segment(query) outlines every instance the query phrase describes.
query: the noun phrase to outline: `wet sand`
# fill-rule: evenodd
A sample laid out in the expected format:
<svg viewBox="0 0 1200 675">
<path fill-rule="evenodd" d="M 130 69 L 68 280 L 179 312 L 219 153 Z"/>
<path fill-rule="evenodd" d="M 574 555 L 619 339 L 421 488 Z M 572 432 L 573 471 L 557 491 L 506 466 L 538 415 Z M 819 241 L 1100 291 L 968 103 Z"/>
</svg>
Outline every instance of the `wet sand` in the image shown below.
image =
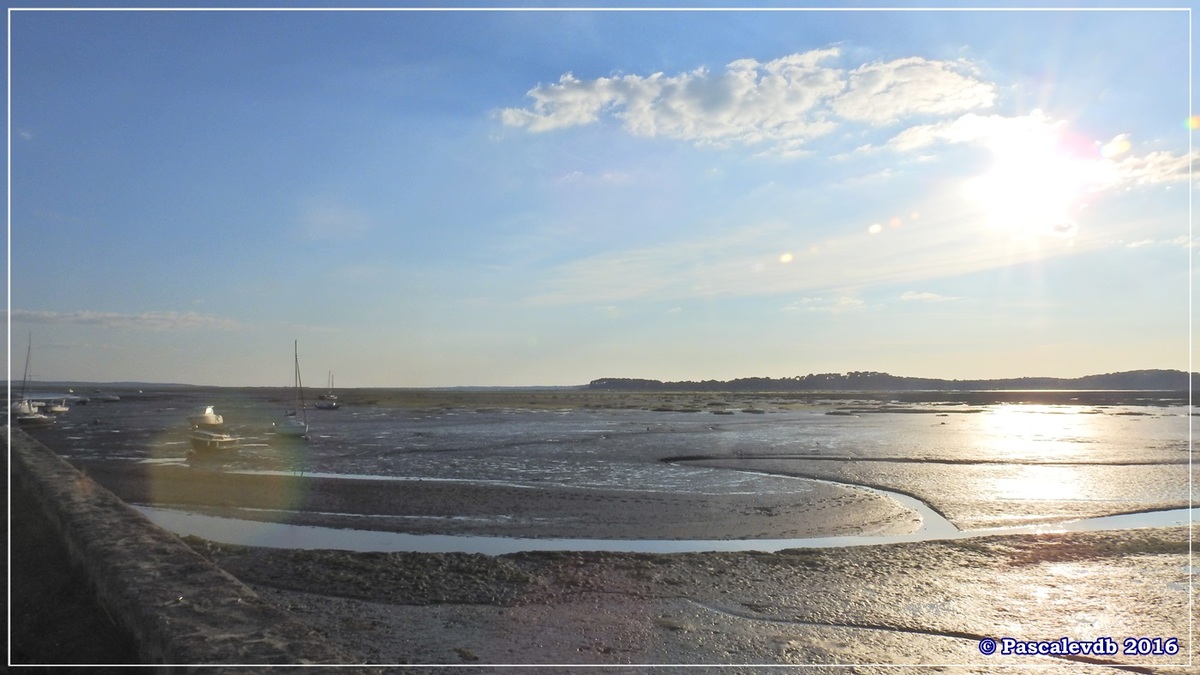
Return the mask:
<svg viewBox="0 0 1200 675">
<path fill-rule="evenodd" d="M 814 672 L 846 672 L 832 665 L 860 664 L 853 672 L 884 672 L 868 664 L 958 665 L 954 672 L 989 672 L 1001 665 L 1054 665 L 1123 664 L 1131 672 L 1184 672 L 1192 644 L 1188 636 L 1188 534 L 1185 527 L 1163 530 L 998 537 L 866 547 L 760 553 L 648 554 L 586 553 L 523 553 L 494 557 L 471 554 L 366 553 L 233 547 L 188 538 L 191 545 L 295 617 L 304 620 L 359 661 L 371 664 L 745 664 L 762 666 L 738 672 L 768 672 L 767 665 L 829 665 Z M 982 638 L 1032 640 L 1150 637 L 1179 637 L 1181 652 L 1173 656 L 1058 657 L 985 655 L 979 649 Z M 1114 672 L 1107 667 L 1072 668 L 1072 672 Z"/>
<path fill-rule="evenodd" d="M 865 533 L 900 534 L 912 532 L 921 524 L 918 514 L 875 492 L 821 483 L 802 493 L 727 495 L 567 488 L 562 486 L 532 487 L 430 480 L 395 481 L 310 477 L 299 475 L 261 475 L 198 471 L 188 467 L 108 461 L 76 461 L 77 468 L 128 503 L 177 508 L 211 515 L 294 524 L 428 534 L 503 536 L 531 538 L 666 539 L 780 539 Z"/>
<path fill-rule="evenodd" d="M 1071 666 L 1071 672 L 1115 672 L 1095 659 L 985 655 L 978 650 L 982 638 L 1036 640 L 1148 637 L 1180 638 L 1181 652 L 1173 656 L 1104 656 L 1100 660 L 1133 672 L 1183 673 L 1193 643 L 1188 637 L 1189 587 L 1196 573 L 1189 565 L 1187 528 L 1115 532 L 1009 536 L 848 548 L 749 553 L 628 554 L 543 552 L 490 556 L 474 554 L 367 553 L 227 546 L 189 537 L 184 541 L 294 619 L 308 625 L 359 664 L 563 665 L 543 672 L 558 672 L 572 665 L 672 664 L 746 665 L 734 672 L 772 672 L 777 665 L 809 665 L 805 672 L 864 672 L 890 672 L 882 664 L 954 665 L 950 672 L 994 672 L 999 665 Z M 70 653 L 80 623 L 48 625 L 40 640 L 56 639 Z M 62 653 L 49 653 L 49 662 L 63 662 Z"/>
<path fill-rule="evenodd" d="M 1179 638 L 1180 655 L 1099 657 L 1137 672 L 1181 672 L 1192 643 L 1188 638 L 1188 532 L 1186 528 L 1116 532 L 1005 536 L 850 548 L 732 553 L 648 554 L 540 552 L 490 556 L 478 554 L 368 553 L 229 546 L 189 537 L 185 541 L 291 616 L 313 627 L 360 664 L 746 664 L 753 673 L 772 665 L 831 664 L 954 664 L 966 672 L 987 672 L 1001 664 L 1043 665 L 1100 663 L 1095 659 L 981 654 L 981 638 L 1039 640 L 1145 637 Z M 751 508 L 738 512 L 720 495 L 681 496 L 676 503 L 628 503 L 619 491 L 576 503 L 574 491 L 504 489 L 436 482 L 396 485 L 389 482 L 234 474 L 200 475 L 182 467 L 109 462 L 82 468 L 130 502 L 207 505 L 200 510 L 243 517 L 301 494 L 306 507 L 364 513 L 425 509 L 431 513 L 522 513 L 547 517 L 562 508 L 581 509 L 595 521 L 590 532 L 637 538 L 649 526 L 658 536 L 682 538 L 723 527 L 742 535 L 801 536 L 778 525 L 794 520 Z M 499 533 L 494 523 L 480 529 L 468 519 L 431 518 L 438 533 Z M 498 529 L 511 535 L 580 536 L 579 522 L 562 532 L 537 526 L 533 517 L 523 526 Z M 316 524 L 347 526 L 348 518 L 301 510 L 293 517 Z"/>
</svg>

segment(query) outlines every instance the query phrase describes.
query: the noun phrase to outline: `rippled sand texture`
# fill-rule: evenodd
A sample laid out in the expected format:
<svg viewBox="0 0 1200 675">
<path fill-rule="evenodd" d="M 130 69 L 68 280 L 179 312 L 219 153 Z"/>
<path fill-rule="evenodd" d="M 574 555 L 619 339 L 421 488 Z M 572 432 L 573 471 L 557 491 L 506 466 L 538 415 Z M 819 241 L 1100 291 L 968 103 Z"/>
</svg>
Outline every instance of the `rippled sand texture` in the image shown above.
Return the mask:
<svg viewBox="0 0 1200 675">
<path fill-rule="evenodd" d="M 193 540 L 194 545 L 270 599 L 320 630 L 368 663 L 611 664 L 964 664 L 967 672 L 987 672 L 999 665 L 1080 665 L 1083 659 L 980 654 L 979 641 L 984 637 L 1044 640 L 1139 636 L 1179 637 L 1183 650 L 1175 656 L 1113 656 L 1102 660 L 1165 672 L 1186 672 L 1166 665 L 1188 662 L 1188 588 L 1195 575 L 1187 566 L 1187 531 L 1180 529 L 1003 537 L 824 550 L 656 555 L 599 553 L 528 553 L 494 557 L 464 554 L 382 554 L 219 547 Z"/>
</svg>

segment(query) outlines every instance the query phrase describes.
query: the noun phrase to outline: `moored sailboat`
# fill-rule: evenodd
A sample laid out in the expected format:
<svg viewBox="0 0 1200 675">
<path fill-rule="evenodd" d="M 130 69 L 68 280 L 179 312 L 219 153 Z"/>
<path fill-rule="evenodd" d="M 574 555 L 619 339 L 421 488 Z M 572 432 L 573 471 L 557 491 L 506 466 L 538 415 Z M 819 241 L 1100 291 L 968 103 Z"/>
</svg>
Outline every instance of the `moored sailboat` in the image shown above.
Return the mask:
<svg viewBox="0 0 1200 675">
<path fill-rule="evenodd" d="M 319 395 L 313 406 L 319 409 L 334 410 L 340 408 L 340 403 L 337 396 L 334 392 L 334 380 L 331 370 L 328 377 L 328 389 L 326 393 Z"/>
<path fill-rule="evenodd" d="M 285 411 L 285 419 L 274 423 L 275 436 L 290 439 L 307 439 L 308 426 L 298 359 L 298 343 L 294 343 L 294 390 L 296 398 L 296 411 Z"/>
<path fill-rule="evenodd" d="M 56 418 L 38 411 L 41 404 L 28 400 L 25 395 L 30 366 L 32 342 L 32 336 L 30 335 L 24 374 L 19 399 L 10 405 L 10 414 L 21 428 L 43 428 L 51 426 L 56 422 Z"/>
</svg>

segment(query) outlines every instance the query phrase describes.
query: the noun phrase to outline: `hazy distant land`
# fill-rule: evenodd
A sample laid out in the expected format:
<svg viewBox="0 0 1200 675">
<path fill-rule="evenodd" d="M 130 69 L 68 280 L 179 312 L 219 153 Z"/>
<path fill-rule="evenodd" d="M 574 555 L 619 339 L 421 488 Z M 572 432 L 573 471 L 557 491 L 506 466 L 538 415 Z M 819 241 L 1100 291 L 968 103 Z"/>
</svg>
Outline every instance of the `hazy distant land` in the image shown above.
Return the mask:
<svg viewBox="0 0 1200 675">
<path fill-rule="evenodd" d="M 897 404 L 955 403 L 975 406 L 1014 403 L 1050 405 L 1190 405 L 1190 374 L 1177 370 L 1140 370 L 1072 378 L 1027 377 L 985 380 L 951 380 L 897 376 L 878 372 L 813 374 L 797 377 L 665 382 L 651 379 L 604 378 L 576 386 L 337 387 L 337 394 L 343 407 L 372 406 L 395 408 L 473 408 L 520 407 L 532 409 L 637 409 L 692 412 L 722 407 L 748 410 L 754 412 L 805 407 L 830 401 L 873 401 L 882 406 L 879 411 L 895 410 Z M 125 400 L 157 398 L 187 392 L 219 402 L 227 397 L 262 396 L 285 405 L 295 396 L 289 387 L 246 387 L 130 382 L 103 383 L 58 381 L 30 383 L 28 387 L 37 397 L 50 395 L 37 392 L 73 390 L 83 396 L 99 391 L 118 394 Z M 308 387 L 305 397 L 310 400 L 324 387 Z M 12 396 L 17 396 L 20 383 L 13 383 Z"/>
<path fill-rule="evenodd" d="M 874 371 L 853 371 L 846 373 L 823 373 L 789 377 L 748 377 L 729 380 L 669 381 L 641 378 L 608 377 L 596 379 L 585 385 L 405 387 L 338 387 L 339 392 L 506 392 L 606 392 L 918 392 L 1027 391 L 1138 391 L 1190 392 L 1193 375 L 1200 381 L 1200 374 L 1162 368 L 1090 375 L 1077 378 L 1025 377 L 993 379 L 946 379 L 900 376 Z M 28 387 L 38 389 L 63 389 L 79 387 L 89 391 L 107 389 L 153 388 L 276 389 L 280 387 L 227 386 L 125 381 L 115 382 L 63 381 L 29 382 Z M 9 381 L 15 392 L 21 384 Z"/>
<path fill-rule="evenodd" d="M 715 380 L 666 382 L 650 379 L 624 378 L 605 378 L 594 380 L 587 387 L 591 390 L 643 391 L 813 391 L 864 391 L 868 392 L 899 391 L 1092 390 L 1129 391 L 1190 391 L 1192 374 L 1183 371 L 1158 369 L 1129 371 L 1092 375 L 1076 378 L 1030 377 L 999 379 L 958 380 L 897 376 L 882 372 L 854 371 L 845 374 L 837 373 L 811 374 L 786 378 L 749 377 L 725 381 Z"/>
</svg>

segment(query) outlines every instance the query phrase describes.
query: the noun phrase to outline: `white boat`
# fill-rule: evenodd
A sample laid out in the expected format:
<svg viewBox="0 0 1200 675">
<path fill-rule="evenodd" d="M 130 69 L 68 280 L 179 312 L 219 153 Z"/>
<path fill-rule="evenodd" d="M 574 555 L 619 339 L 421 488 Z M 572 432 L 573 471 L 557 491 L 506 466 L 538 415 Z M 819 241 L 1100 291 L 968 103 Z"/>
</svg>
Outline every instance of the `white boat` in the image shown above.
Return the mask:
<svg viewBox="0 0 1200 675">
<path fill-rule="evenodd" d="M 307 438 L 308 428 L 302 385 L 298 361 L 298 344 L 294 344 L 294 387 L 296 398 L 296 412 L 290 411 L 285 412 L 285 419 L 274 424 L 275 436 L 293 439 L 302 439 Z"/>
<path fill-rule="evenodd" d="M 56 414 L 61 414 L 69 412 L 69 408 L 66 399 L 63 399 L 56 403 L 52 402 L 44 407 L 45 412 Z"/>
<path fill-rule="evenodd" d="M 10 406 L 10 412 L 14 417 L 22 415 L 29 415 L 37 413 L 38 411 L 31 400 L 20 399 L 13 402 Z"/>
<path fill-rule="evenodd" d="M 196 428 L 189 433 L 189 439 L 192 449 L 197 452 L 221 451 L 235 449 L 239 446 L 240 439 L 228 433 L 208 429 Z"/>
<path fill-rule="evenodd" d="M 314 405 L 317 409 L 334 410 L 340 408 L 340 403 L 337 396 L 333 390 L 334 388 L 332 372 L 330 370 L 329 375 L 328 389 L 327 393 L 319 395 Z"/>
<path fill-rule="evenodd" d="M 15 416 L 18 425 L 23 428 L 46 428 L 54 425 L 56 421 L 55 417 L 41 413 L 34 413 L 25 415 Z"/>
<path fill-rule="evenodd" d="M 291 438 L 306 438 L 308 431 L 308 425 L 302 420 L 292 417 L 288 417 L 278 422 L 274 423 L 275 436 Z"/>
<path fill-rule="evenodd" d="M 32 340 L 31 334 L 28 349 L 23 380 L 19 399 L 10 405 L 10 413 L 12 417 L 22 428 L 43 428 L 51 426 L 56 422 L 56 418 L 37 411 L 42 404 L 29 400 L 25 397 L 25 393 L 30 365 Z"/>
<path fill-rule="evenodd" d="M 209 405 L 189 415 L 187 419 L 191 425 L 199 427 L 208 426 L 219 426 L 223 424 L 223 416 L 214 412 L 214 406 Z"/>
</svg>

